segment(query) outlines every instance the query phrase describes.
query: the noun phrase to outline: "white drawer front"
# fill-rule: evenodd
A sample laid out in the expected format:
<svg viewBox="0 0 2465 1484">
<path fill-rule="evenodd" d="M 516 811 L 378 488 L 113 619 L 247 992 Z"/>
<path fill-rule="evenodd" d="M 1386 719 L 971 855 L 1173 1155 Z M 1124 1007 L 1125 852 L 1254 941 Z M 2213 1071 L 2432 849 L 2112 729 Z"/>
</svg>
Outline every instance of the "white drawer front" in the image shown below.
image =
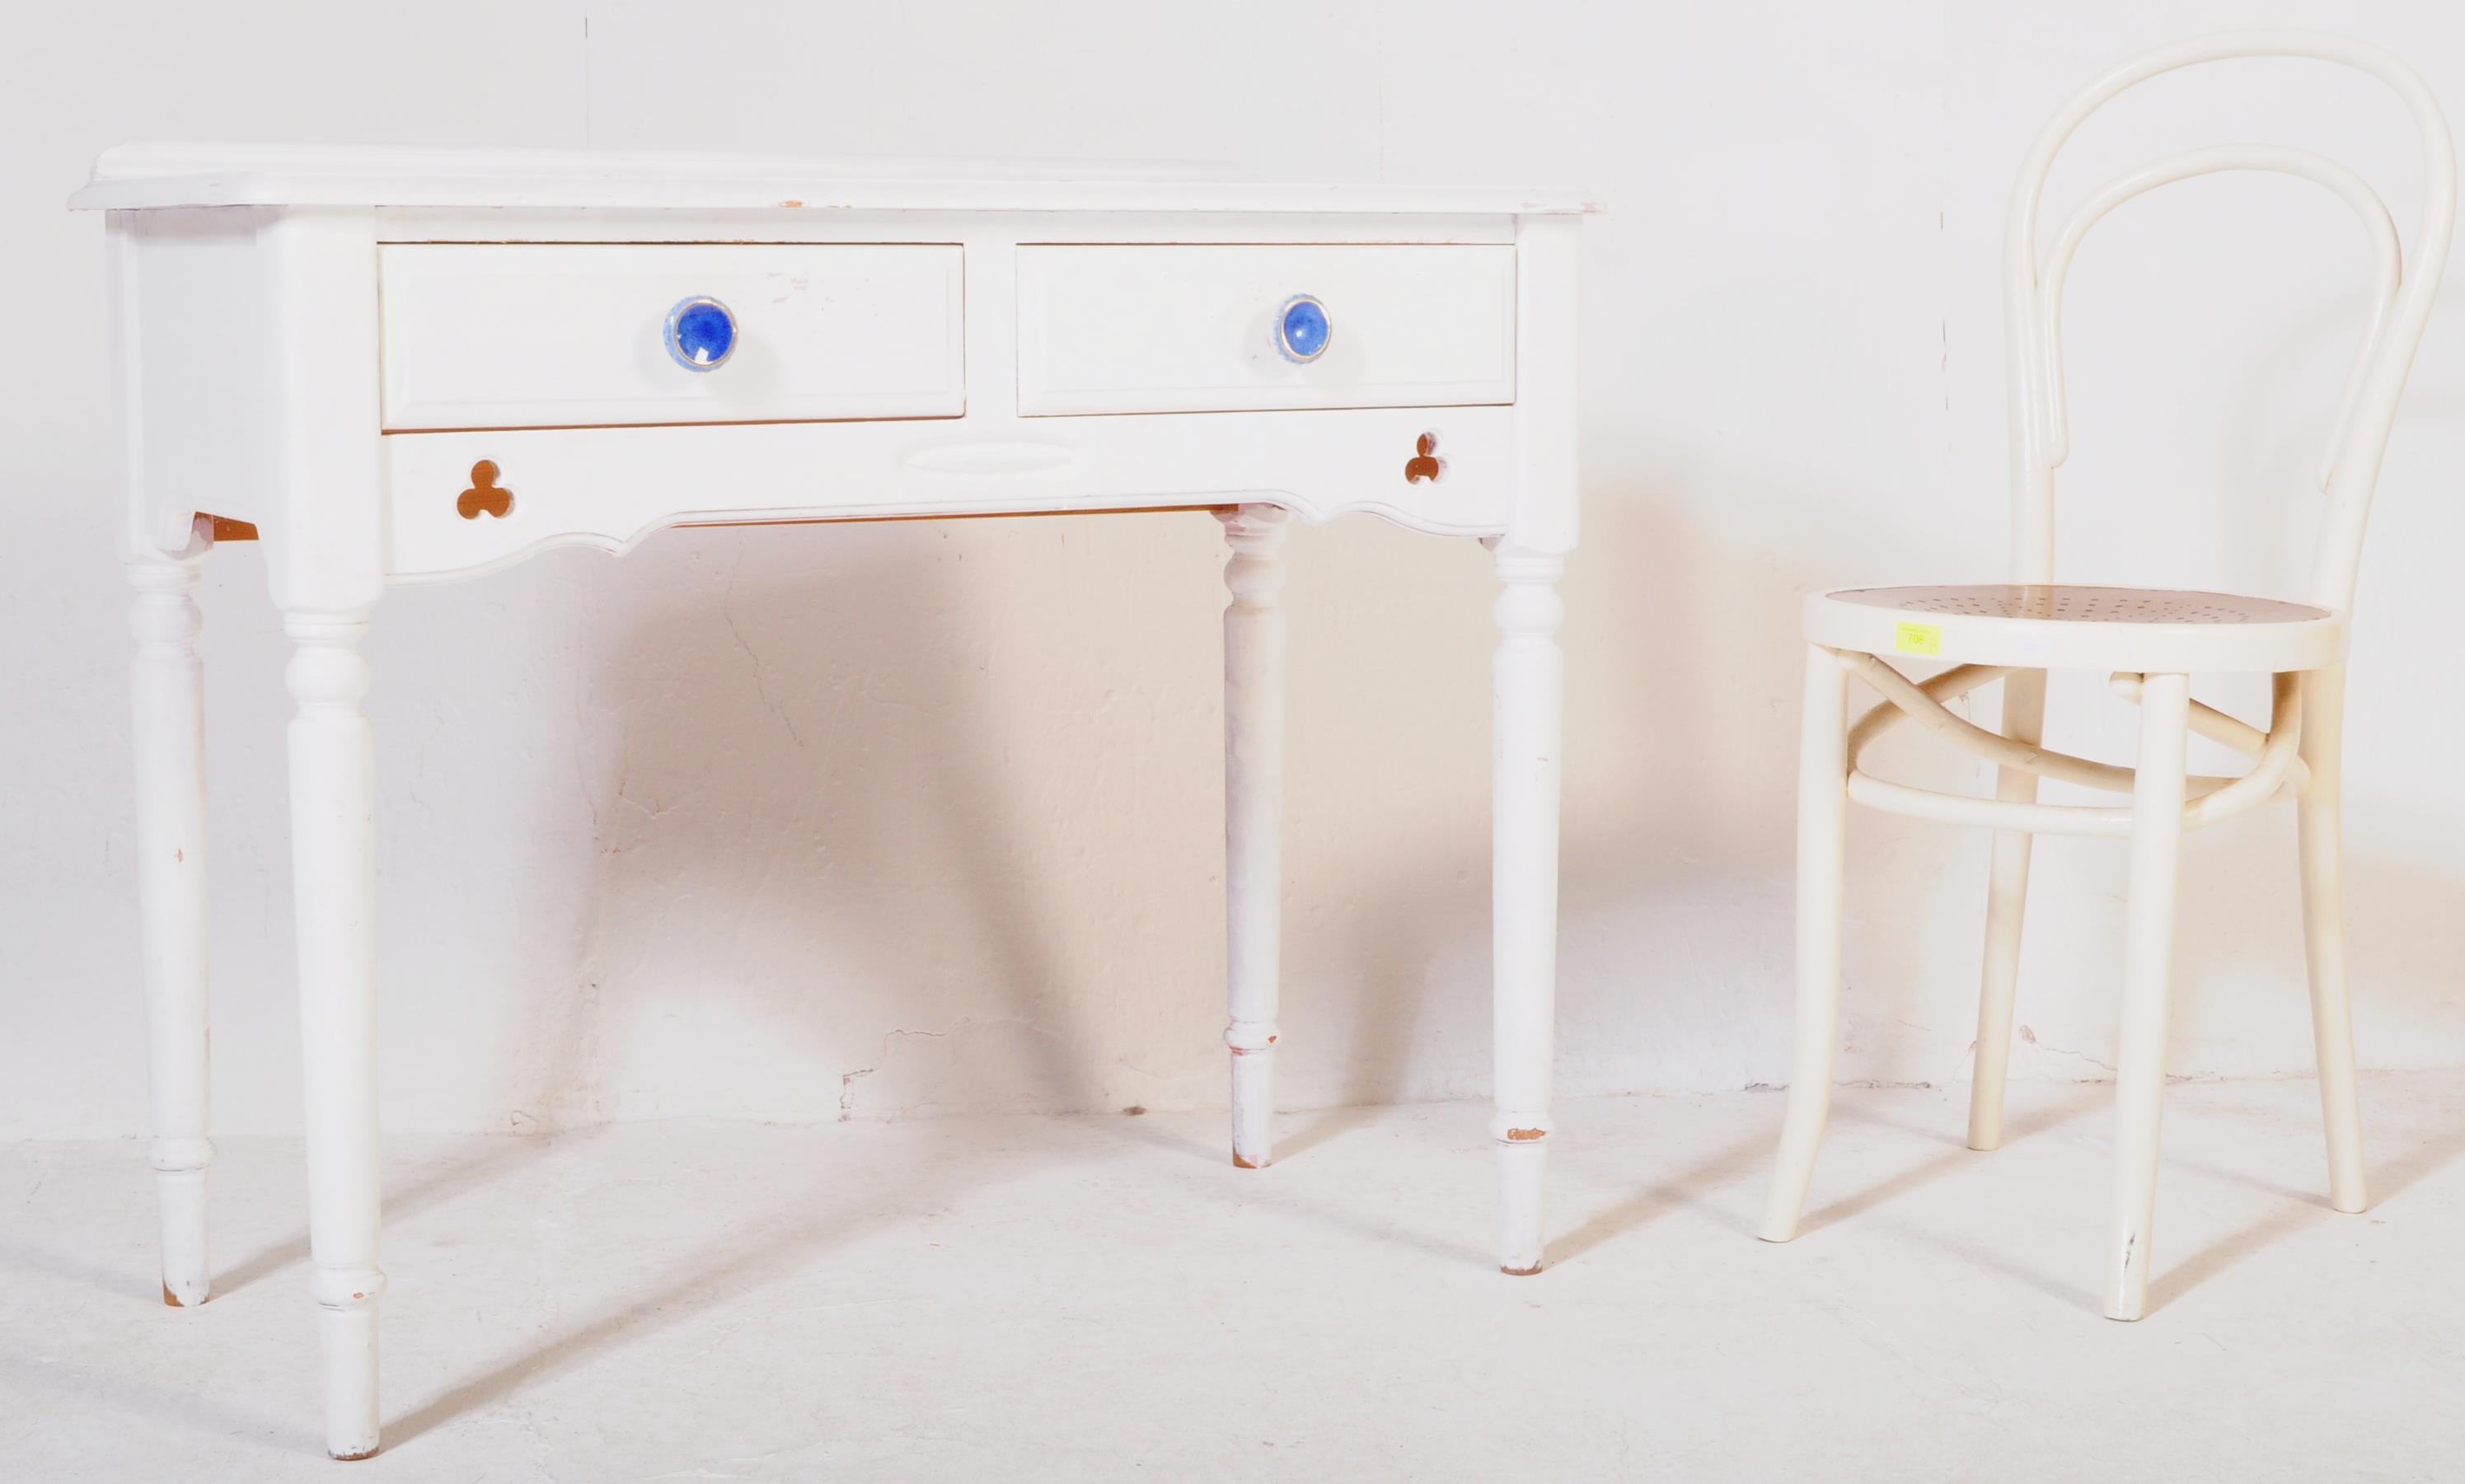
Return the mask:
<svg viewBox="0 0 2465 1484">
<path fill-rule="evenodd" d="M 382 248 L 384 428 L 392 431 L 959 416 L 965 412 L 962 250 L 954 245 L 402 245 Z M 721 300 L 736 320 L 735 343 L 725 362 L 710 371 L 687 368 L 669 353 L 665 328 L 671 307 L 699 295 Z"/>
<path fill-rule="evenodd" d="M 435 432 L 382 439 L 389 505 L 388 572 L 398 581 L 434 581 L 484 571 L 544 547 L 571 543 L 618 552 L 665 525 L 1184 507 L 1216 509 L 1260 499 L 1286 504 L 1316 521 L 1357 510 L 1450 536 L 1490 536 L 1509 528 L 1518 508 L 1515 409 L 1483 407 L 1143 416 L 1034 423 L 907 419 L 860 422 Z M 1416 467 L 1425 437 L 1443 465 L 1435 479 Z"/>
<path fill-rule="evenodd" d="M 1505 404 L 1514 401 L 1515 249 L 1502 245 L 1034 245 L 1018 249 L 1019 410 L 1023 415 L 1286 410 Z M 1320 300 L 1333 328 L 1322 354 L 1304 364 L 1289 359 L 1277 344 L 1277 319 L 1286 302 L 1302 294 Z"/>
</svg>

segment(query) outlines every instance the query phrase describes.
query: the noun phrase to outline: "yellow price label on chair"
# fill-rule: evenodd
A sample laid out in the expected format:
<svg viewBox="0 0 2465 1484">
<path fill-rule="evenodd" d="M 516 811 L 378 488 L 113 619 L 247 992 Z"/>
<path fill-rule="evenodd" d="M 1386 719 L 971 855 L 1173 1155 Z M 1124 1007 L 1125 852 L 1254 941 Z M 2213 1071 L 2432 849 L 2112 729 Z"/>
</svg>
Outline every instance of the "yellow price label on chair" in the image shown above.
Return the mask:
<svg viewBox="0 0 2465 1484">
<path fill-rule="evenodd" d="M 1900 622 L 1896 626 L 1895 648 L 1898 653 L 1923 655 L 1939 655 L 1942 652 L 1942 629 L 1937 625 L 1908 622 Z"/>
</svg>

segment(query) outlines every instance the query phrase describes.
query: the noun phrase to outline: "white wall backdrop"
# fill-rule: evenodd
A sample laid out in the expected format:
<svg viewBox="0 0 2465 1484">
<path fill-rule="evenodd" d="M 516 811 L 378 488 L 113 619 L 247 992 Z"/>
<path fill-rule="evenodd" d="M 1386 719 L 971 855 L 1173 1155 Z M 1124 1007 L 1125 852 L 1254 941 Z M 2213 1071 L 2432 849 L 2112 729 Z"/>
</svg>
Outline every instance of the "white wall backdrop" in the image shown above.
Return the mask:
<svg viewBox="0 0 2465 1484">
<path fill-rule="evenodd" d="M 100 147 L 141 138 L 1201 158 L 1279 177 L 1582 184 L 1610 206 L 1588 236 L 1587 541 L 1566 584 L 1570 692 L 1561 1089 L 1724 1089 L 1785 1079 L 1796 595 L 1822 585 L 2000 574 L 2006 494 L 1997 245 L 2005 192 L 2031 133 L 2068 91 L 2140 47 L 2231 25 L 2334 26 L 2409 54 L 2465 119 L 2465 11 L 2437 0 L 2086 0 L 2062 6 L 1574 3 L 933 4 L 445 0 L 389 8 L 264 0 L 21 8 L 0 58 L 0 281 L 9 284 L 0 605 L 0 1137 L 134 1133 L 144 1121 L 129 832 L 124 597 L 112 554 L 100 220 L 59 210 Z M 533 1127 L 683 1114 L 790 1119 L 1220 1102 L 1219 528 L 1198 515 L 667 533 L 622 561 L 565 550 L 481 583 L 389 596 L 370 639 L 380 746 L 386 1119 L 396 1128 Z M 1485 1095 L 1488 565 L 1479 549 L 1355 521 L 1296 534 L 1283 1101 L 1287 1106 Z M 2064 483 L 2065 576 L 2300 592 L 2316 495 L 2305 485 L 2365 287 L 2357 233 L 2302 185 L 2229 178 L 2170 188 L 2108 223 L 2072 294 L 2076 454 Z M 2358 618 L 2349 771 L 2352 922 L 2362 1054 L 2381 1067 L 2465 1060 L 2465 782 L 2449 764 L 2465 693 L 2450 646 L 2465 525 L 2465 291 L 2435 321 L 2384 480 Z M 299 1120 L 278 629 L 253 547 L 218 552 L 207 578 L 218 1130 L 282 1131 Z M 1854 825 L 1848 1077 L 1940 1081 L 1965 1076 L 1986 840 L 1867 815 Z M 2299 1071 L 2309 1058 L 2289 814 L 2279 809 L 2192 838 L 2174 1067 L 2210 1075 Z M 2254 63 L 2131 102 L 2091 134 L 2057 189 L 2211 132 L 2322 143 L 2365 169 L 2409 223 L 2419 181 L 2395 103 L 2321 69 Z M 2043 844 L 2021 991 L 2018 1075 L 2094 1076 L 2110 1057 L 2124 861 L 2110 843 Z M 2127 758 L 2131 713 L 2088 677 L 2055 690 L 2053 741 Z M 1902 742 L 1899 764 L 1940 782 L 1968 773 Z M 2204 680 L 2200 695 L 2252 711 L 2261 688 Z"/>
</svg>

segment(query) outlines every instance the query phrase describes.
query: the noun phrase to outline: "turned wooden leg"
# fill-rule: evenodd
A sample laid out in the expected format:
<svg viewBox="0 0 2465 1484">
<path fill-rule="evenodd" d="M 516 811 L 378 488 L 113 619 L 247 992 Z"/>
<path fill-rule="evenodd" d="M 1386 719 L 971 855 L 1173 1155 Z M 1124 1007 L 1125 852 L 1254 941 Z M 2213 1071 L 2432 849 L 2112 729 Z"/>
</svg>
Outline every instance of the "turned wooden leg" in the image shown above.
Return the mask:
<svg viewBox="0 0 2465 1484">
<path fill-rule="evenodd" d="M 1564 666 L 1556 635 L 1565 609 L 1553 587 L 1564 567 L 1564 556 L 1499 546 L 1495 565 L 1503 587 L 1494 610 L 1501 633 L 1494 666 L 1494 1039 L 1496 1117 L 1491 1130 L 1499 1147 L 1501 1205 L 1499 1247 L 1501 1271 L 1516 1274 L 1537 1274 L 1543 1266 L 1544 1243 L 1543 1186 L 1551 1117 Z"/>
<path fill-rule="evenodd" d="M 1272 1159 L 1275 1047 L 1277 1037 L 1281 884 L 1280 850 L 1285 697 L 1282 545 L 1288 512 L 1267 504 L 1219 513 L 1232 552 L 1224 570 L 1231 598 L 1225 611 L 1226 853 L 1229 1022 L 1225 1037 L 1231 1052 L 1232 1162 L 1244 1168 L 1263 1168 Z"/>
<path fill-rule="evenodd" d="M 1766 1241 L 1787 1242 L 1796 1236 L 1828 1114 L 1838 1035 L 1847 792 L 1846 712 L 1848 676 L 1836 653 L 1819 646 L 1807 646 L 1798 794 L 1795 973 L 1796 1004 L 1793 1066 L 1775 1173 L 1758 1235 Z"/>
<path fill-rule="evenodd" d="M 323 1355 L 325 1426 L 329 1451 L 338 1458 L 366 1458 L 378 1450 L 377 1310 L 385 1279 L 379 1269 L 380 1200 L 376 1071 L 375 819 L 372 733 L 359 704 L 369 683 L 369 668 L 356 649 L 366 631 L 366 614 L 292 612 L 285 623 L 296 647 L 286 677 L 299 710 L 288 731 L 313 1277 Z"/>
<path fill-rule="evenodd" d="M 2014 1001 L 2033 835 L 2025 831 L 1997 831 L 1993 837 L 1967 1143 L 1973 1150 L 1991 1151 L 2001 1143 Z M 2045 671 L 2021 671 L 2004 680 L 2004 735 L 2033 745 L 2041 739 L 2047 679 Z M 2032 804 L 2037 796 L 2037 775 L 2016 768 L 1999 769 L 1997 796 L 2001 800 Z"/>
<path fill-rule="evenodd" d="M 208 945 L 201 667 L 193 644 L 201 619 L 193 595 L 201 560 L 138 559 L 127 567 L 134 593 L 130 626 L 134 636 L 132 747 L 136 765 L 135 835 L 149 1052 L 152 1166 L 157 1174 L 163 1300 L 173 1307 L 206 1302 L 211 1285 L 205 1202 L 206 1172 L 213 1152 L 207 1139 L 209 1108 Z"/>
<path fill-rule="evenodd" d="M 2103 1312 L 2112 1318 L 2133 1321 L 2143 1315 L 2152 1242 L 2170 1003 L 2171 969 L 2186 786 L 2188 706 L 2188 676 L 2151 674 L 2142 682 L 2142 726 L 2135 781 L 2121 1024 L 2117 1061 L 2116 1158 Z"/>
<path fill-rule="evenodd" d="M 2345 670 L 2342 664 L 2301 676 L 2301 755 L 2309 775 L 2298 807 L 2302 897 L 2316 1049 L 2327 1147 L 2331 1205 L 2337 1210 L 2355 1213 L 2366 1209 L 2367 1200 L 2343 933 L 2342 827 L 2342 743 Z"/>
</svg>

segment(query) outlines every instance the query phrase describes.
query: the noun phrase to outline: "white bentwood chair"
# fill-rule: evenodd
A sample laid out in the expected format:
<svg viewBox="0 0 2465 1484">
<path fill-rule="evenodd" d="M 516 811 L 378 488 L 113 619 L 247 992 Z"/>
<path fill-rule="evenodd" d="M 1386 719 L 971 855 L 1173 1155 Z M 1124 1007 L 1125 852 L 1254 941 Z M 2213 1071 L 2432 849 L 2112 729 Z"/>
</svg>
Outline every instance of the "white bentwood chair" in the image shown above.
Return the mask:
<svg viewBox="0 0 2465 1484">
<path fill-rule="evenodd" d="M 1796 1235 L 1828 1111 L 1837 1032 L 1847 804 L 1994 830 L 1968 1145 L 1986 1151 L 2000 1143 L 2013 995 L 2032 835 L 2045 832 L 2129 837 L 2131 844 L 2111 1222 L 2104 1255 L 2104 1314 L 2120 1320 L 2143 1316 L 2149 1270 L 2182 834 L 2281 797 L 2296 801 L 2313 1014 L 2334 1207 L 2358 1212 L 2366 1204 L 2343 935 L 2340 761 L 2347 625 L 2365 523 L 2395 410 L 2445 266 L 2456 194 L 2453 146 L 2434 99 L 2413 70 L 2379 48 L 2329 34 L 2251 32 L 2182 43 L 2129 62 L 2071 100 L 2039 134 L 2021 172 L 2007 222 L 2009 392 L 2014 447 L 2012 581 L 2006 585 L 1842 589 L 1805 603 L 1806 667 L 1798 830 L 1796 1051 L 1778 1166 L 1759 1234 L 1779 1243 Z M 2113 208 L 2169 182 L 2232 169 L 2284 172 L 2325 187 L 2360 215 L 2374 248 L 2377 290 L 2320 475 L 2326 498 L 2307 604 L 2204 592 L 2055 585 L 2053 570 L 2053 476 L 2068 453 L 2059 325 L 2064 277 L 2086 233 Z M 2158 161 L 2093 193 L 2040 253 L 2037 209 L 2053 159 L 2091 112 L 2135 84 L 2189 65 L 2245 57 L 2314 57 L 2373 74 L 2403 99 L 2422 135 L 2424 204 L 2409 264 L 2385 203 L 2347 168 L 2305 150 L 2251 144 L 2198 149 Z M 2141 707 L 2136 770 L 2041 748 L 2047 670 L 2056 667 L 2111 672 L 2115 688 Z M 1899 786 L 1859 770 L 1859 755 L 1882 733 L 1906 720 L 1998 766 L 1992 800 Z M 2188 698 L 2188 676 L 2201 671 L 2273 675 L 2273 712 L 2266 731 Z M 2233 780 L 2186 776 L 2187 734 L 2195 732 L 2252 758 L 2251 769 Z M 2004 687 L 2000 734 L 1970 723 L 1944 704 L 2000 679 Z M 2131 796 L 2128 807 L 2039 804 L 2039 777 Z M 1852 727 L 1847 721 L 1847 679 L 1855 675 L 1883 698 Z M 1919 683 L 1884 660 L 1909 654 L 1952 667 Z"/>
</svg>

